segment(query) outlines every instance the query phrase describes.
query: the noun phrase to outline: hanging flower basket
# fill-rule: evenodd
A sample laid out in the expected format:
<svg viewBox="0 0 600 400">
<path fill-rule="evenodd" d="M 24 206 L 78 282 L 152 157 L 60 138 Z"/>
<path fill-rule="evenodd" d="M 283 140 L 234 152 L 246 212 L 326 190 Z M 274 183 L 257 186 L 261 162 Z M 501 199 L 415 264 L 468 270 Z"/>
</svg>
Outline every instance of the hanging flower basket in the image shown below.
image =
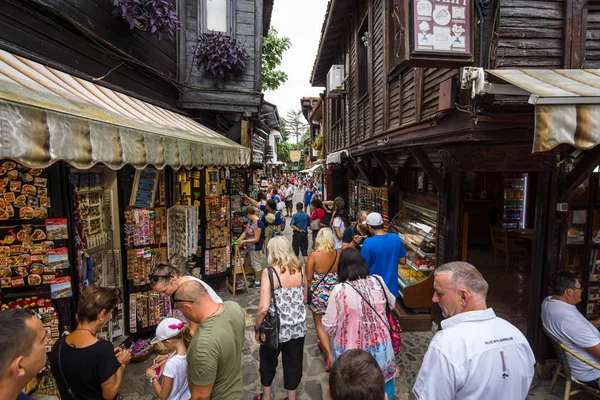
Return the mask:
<svg viewBox="0 0 600 400">
<path fill-rule="evenodd" d="M 113 16 L 122 17 L 129 25 L 130 30 L 138 30 L 157 35 L 158 40 L 162 39 L 163 35 L 167 35 L 172 42 L 175 38 L 175 32 L 180 26 L 179 18 L 172 0 L 113 0 Z"/>
<path fill-rule="evenodd" d="M 322 150 L 323 146 L 323 140 L 322 142 L 323 137 L 322 134 L 319 134 L 319 135 L 315 137 L 313 147 L 316 150 Z"/>
<path fill-rule="evenodd" d="M 245 70 L 249 61 L 249 56 L 245 48 L 235 39 L 223 33 L 207 33 L 200 36 L 194 58 L 199 71 L 203 65 L 205 71 L 207 71 L 217 78 L 222 79 L 226 79 Z"/>
</svg>

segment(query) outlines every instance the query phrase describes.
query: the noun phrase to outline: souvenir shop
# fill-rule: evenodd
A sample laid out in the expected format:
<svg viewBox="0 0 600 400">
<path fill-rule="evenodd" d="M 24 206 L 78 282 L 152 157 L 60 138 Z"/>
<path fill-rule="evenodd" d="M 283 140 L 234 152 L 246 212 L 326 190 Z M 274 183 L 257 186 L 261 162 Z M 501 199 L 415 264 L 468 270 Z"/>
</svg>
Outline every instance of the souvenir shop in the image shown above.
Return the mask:
<svg viewBox="0 0 600 400">
<path fill-rule="evenodd" d="M 224 275 L 230 264 L 230 236 L 239 229 L 241 196 L 247 182 L 244 170 L 233 170 L 248 165 L 250 151 L 191 119 L 105 88 L 101 88 L 108 96 L 101 99 L 90 94 L 89 86 L 70 79 L 77 93 L 87 93 L 86 99 L 54 90 L 54 83 L 39 77 L 25 88 L 17 78 L 0 85 L 0 115 L 13 130 L 2 130 L 3 144 L 0 156 L 0 308 L 24 307 L 39 312 L 50 339 L 47 352 L 62 334 L 75 328 L 76 298 L 87 286 L 96 285 L 120 288 L 123 296 L 110 321 L 98 336 L 107 340 L 126 337 L 134 357 L 144 357 L 151 351 L 145 338 L 150 335 L 161 318 L 171 314 L 173 307 L 170 300 L 151 290 L 148 277 L 154 266 L 161 262 L 172 262 L 184 273 L 197 267 L 203 275 Z M 27 385 L 26 392 L 52 393 L 55 388 L 47 370 Z M 18 76 L 32 72 L 31 67 L 24 65 L 17 71 L 7 67 L 2 72 Z M 119 114 L 113 100 L 118 98 L 125 102 L 127 113 Z M 59 79 L 68 79 L 69 75 L 53 70 Z M 54 105 L 52 110 L 39 107 L 40 102 Z"/>
</svg>

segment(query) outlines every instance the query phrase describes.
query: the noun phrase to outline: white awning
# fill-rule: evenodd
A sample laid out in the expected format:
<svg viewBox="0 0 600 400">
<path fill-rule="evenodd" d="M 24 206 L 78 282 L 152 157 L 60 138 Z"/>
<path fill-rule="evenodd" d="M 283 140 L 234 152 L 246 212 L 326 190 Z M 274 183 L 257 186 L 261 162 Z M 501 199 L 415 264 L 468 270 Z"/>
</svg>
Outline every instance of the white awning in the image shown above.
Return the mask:
<svg viewBox="0 0 600 400">
<path fill-rule="evenodd" d="M 349 154 L 348 150 L 344 149 L 339 151 L 328 154 L 326 158 L 326 164 L 328 165 L 341 163 L 342 156 L 348 156 Z"/>
<path fill-rule="evenodd" d="M 303 173 L 312 173 L 318 169 L 324 167 L 320 164 L 317 164 L 308 169 L 301 170 L 300 172 Z"/>
<path fill-rule="evenodd" d="M 529 103 L 535 105 L 535 128 L 533 152 L 542 152 L 550 150 L 561 144 L 567 144 L 580 149 L 589 149 L 600 144 L 600 70 L 588 69 L 581 70 L 577 69 L 560 70 L 542 69 L 498 69 L 485 71 L 525 91 L 530 94 Z"/>
<path fill-rule="evenodd" d="M 86 169 L 100 163 L 117 170 L 127 163 L 140 170 L 149 165 L 161 169 L 168 165 L 176 169 L 211 166 L 239 166 L 248 165 L 250 161 L 250 150 L 187 117 L 49 67 L 22 57 L 0 50 L 0 158 L 12 158 L 30 167 L 41 168 L 60 160 L 65 161 L 78 168 Z"/>
</svg>

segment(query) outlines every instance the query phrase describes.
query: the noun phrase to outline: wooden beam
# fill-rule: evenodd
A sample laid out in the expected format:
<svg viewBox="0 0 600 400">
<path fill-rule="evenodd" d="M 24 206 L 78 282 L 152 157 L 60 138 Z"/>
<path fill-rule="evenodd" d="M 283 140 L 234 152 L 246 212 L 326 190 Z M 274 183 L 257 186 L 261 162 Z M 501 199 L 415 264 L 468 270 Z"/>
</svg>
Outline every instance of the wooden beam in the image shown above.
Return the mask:
<svg viewBox="0 0 600 400">
<path fill-rule="evenodd" d="M 352 160 L 362 178 L 366 181 L 368 185 L 371 185 L 372 180 L 371 179 L 369 175 L 370 174 L 367 174 L 363 167 L 353 158 L 351 154 L 349 154 L 350 159 Z"/>
<path fill-rule="evenodd" d="M 590 175 L 600 162 L 600 146 L 593 147 L 593 149 L 586 151 L 581 159 L 569 174 L 563 179 L 559 183 L 560 202 L 564 202 L 568 200 L 578 186 L 582 184 L 585 179 Z"/>
<path fill-rule="evenodd" d="M 387 177 L 390 181 L 395 181 L 396 179 L 396 174 L 382 154 L 378 152 L 373 152 L 372 154 L 374 158 L 380 166 L 384 171 Z"/>
<path fill-rule="evenodd" d="M 440 173 L 435 167 L 423 149 L 419 146 L 415 146 L 413 147 L 409 147 L 409 150 L 413 156 L 419 163 L 427 175 L 432 181 L 438 192 L 443 195 L 445 193 L 444 188 L 444 181 Z"/>
</svg>

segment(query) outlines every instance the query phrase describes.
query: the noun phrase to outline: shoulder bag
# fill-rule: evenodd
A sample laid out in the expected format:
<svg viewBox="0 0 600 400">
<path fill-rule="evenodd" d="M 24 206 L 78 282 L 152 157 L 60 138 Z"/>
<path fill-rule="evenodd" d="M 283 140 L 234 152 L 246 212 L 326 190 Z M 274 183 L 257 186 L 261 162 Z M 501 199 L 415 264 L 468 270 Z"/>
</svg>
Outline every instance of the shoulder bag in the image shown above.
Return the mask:
<svg viewBox="0 0 600 400">
<path fill-rule="evenodd" d="M 313 213 L 313 215 L 314 213 L 316 218 L 310 222 L 310 229 L 315 232 L 318 232 L 321 228 L 321 222 L 319 218 L 318 212 L 317 211 L 319 210 L 314 210 Z"/>
<path fill-rule="evenodd" d="M 278 349 L 279 343 L 280 319 L 275 297 L 275 293 L 273 275 L 274 272 L 281 288 L 281 281 L 276 271 L 272 267 L 268 267 L 268 274 L 271 287 L 271 299 L 274 308 L 274 312 L 272 315 L 269 310 L 260 325 L 259 332 L 259 340 L 261 344 L 273 349 Z"/>
<path fill-rule="evenodd" d="M 335 264 L 338 256 L 338 252 L 336 250 L 334 260 L 327 272 L 319 282 L 316 287 L 316 289 L 318 289 L 320 285 L 330 272 L 333 267 Z M 315 293 L 314 292 L 313 290 L 310 290 L 307 295 L 307 304 L 311 304 Z M 314 271 L 313 274 L 314 276 Z"/>
<path fill-rule="evenodd" d="M 386 301 L 386 309 L 387 325 L 385 321 L 372 305 L 354 286 L 347 282 L 346 283 L 356 291 L 375 313 L 387 327 L 388 327 L 392 344 L 394 353 L 396 355 L 401 351 L 402 335 L 402 330 L 399 322 L 399 318 L 391 308 L 387 300 L 387 297 L 385 291 L 381 282 L 378 278 L 374 277 L 377 281 L 381 287 L 383 293 L 383 297 Z"/>
</svg>

